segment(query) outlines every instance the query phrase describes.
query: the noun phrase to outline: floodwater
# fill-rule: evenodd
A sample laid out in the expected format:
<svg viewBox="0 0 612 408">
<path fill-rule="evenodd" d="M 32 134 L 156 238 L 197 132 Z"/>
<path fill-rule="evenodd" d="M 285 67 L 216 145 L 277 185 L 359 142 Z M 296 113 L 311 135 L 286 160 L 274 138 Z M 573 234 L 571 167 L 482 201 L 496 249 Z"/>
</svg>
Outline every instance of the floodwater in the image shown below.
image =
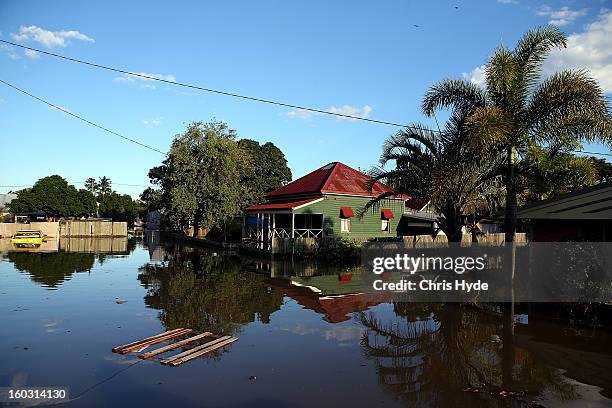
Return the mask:
<svg viewBox="0 0 612 408">
<path fill-rule="evenodd" d="M 274 263 L 222 254 L 149 238 L 142 241 L 109 242 L 85 240 L 59 246 L 59 252 L 37 253 L 30 250 L 0 252 L 0 387 L 70 387 L 70 406 L 224 407 L 395 406 L 422 407 L 597 407 L 612 406 L 612 333 L 606 329 L 543 318 L 534 305 L 518 305 L 513 316 L 505 306 L 487 305 L 481 308 L 456 304 L 398 303 L 380 295 L 356 293 L 353 271 L 294 262 Z M 121 355 L 110 352 L 113 347 L 178 327 L 237 336 L 239 341 L 206 356 L 177 367 L 164 366 L 155 361 L 139 360 L 135 354 Z"/>
</svg>

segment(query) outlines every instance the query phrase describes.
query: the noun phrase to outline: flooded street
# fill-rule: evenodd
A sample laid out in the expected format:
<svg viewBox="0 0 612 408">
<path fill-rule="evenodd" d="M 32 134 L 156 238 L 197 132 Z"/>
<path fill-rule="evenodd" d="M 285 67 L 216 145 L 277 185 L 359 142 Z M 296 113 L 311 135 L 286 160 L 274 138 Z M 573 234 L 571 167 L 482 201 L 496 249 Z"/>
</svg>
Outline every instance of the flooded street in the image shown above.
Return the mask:
<svg viewBox="0 0 612 408">
<path fill-rule="evenodd" d="M 504 316 L 503 307 L 488 305 L 482 308 L 457 304 L 395 303 L 380 294 L 357 293 L 358 272 L 286 262 L 275 264 L 157 240 L 137 241 L 131 240 L 122 245 L 71 245 L 72 250 L 86 251 L 37 253 L 11 251 L 0 253 L 0 386 L 69 386 L 72 406 L 128 406 L 298 407 L 315 406 L 514 407 L 526 406 L 597 407 L 612 406 L 612 332 L 545 320 L 527 306 L 517 306 L 515 317 Z M 239 337 L 239 341 L 181 366 L 173 368 L 137 358 L 135 354 L 119 355 L 111 352 L 112 347 L 179 327 Z M 510 318 L 516 322 L 513 335 Z"/>
</svg>

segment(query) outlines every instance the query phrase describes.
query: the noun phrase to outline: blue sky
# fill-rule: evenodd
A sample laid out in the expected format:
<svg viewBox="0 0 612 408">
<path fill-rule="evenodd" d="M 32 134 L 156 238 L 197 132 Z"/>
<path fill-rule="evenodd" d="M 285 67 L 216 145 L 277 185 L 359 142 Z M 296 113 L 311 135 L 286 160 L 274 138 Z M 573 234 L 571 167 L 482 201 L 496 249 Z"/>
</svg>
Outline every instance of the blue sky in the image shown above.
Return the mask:
<svg viewBox="0 0 612 408">
<path fill-rule="evenodd" d="M 610 96 L 612 90 L 612 5 L 610 1 L 528 1 L 523 0 L 343 2 L 316 1 L 300 2 L 146 2 L 14 1 L 0 0 L 0 38 L 74 57 L 216 89 L 400 123 L 422 122 L 433 127 L 434 123 L 420 114 L 420 101 L 427 88 L 442 78 L 481 79 L 480 68 L 497 44 L 513 46 L 525 30 L 547 23 L 557 24 L 571 36 L 568 49 L 552 56 L 545 69 L 588 68 Z M 22 50 L 0 47 L 0 78 L 129 137 L 166 151 L 174 135 L 182 131 L 186 122 L 217 117 L 236 129 L 241 137 L 273 142 L 284 151 L 296 178 L 330 161 L 341 161 L 353 167 L 368 168 L 377 163 L 384 139 L 398 129 L 393 127 L 312 114 L 131 78 L 41 55 L 26 55 Z M 163 156 L 120 139 L 56 111 L 0 84 L 0 137 L 3 153 L 0 163 L 0 185 L 27 185 L 46 175 L 59 174 L 73 182 L 108 175 L 117 191 L 137 196 L 144 188 L 118 184 L 148 185 L 147 169 L 159 164 Z M 602 146 L 588 146 L 589 150 L 610 152 Z M 0 192 L 17 189 L 0 187 Z"/>
</svg>

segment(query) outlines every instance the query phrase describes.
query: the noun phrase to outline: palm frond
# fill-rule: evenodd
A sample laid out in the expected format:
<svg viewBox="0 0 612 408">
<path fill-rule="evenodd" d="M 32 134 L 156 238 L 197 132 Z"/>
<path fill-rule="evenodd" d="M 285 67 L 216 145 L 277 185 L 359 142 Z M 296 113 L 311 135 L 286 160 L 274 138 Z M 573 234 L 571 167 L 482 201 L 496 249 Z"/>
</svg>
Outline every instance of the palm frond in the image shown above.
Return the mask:
<svg viewBox="0 0 612 408">
<path fill-rule="evenodd" d="M 468 139 L 470 144 L 475 150 L 488 152 L 494 150 L 499 150 L 511 142 L 513 134 L 513 122 L 511 117 L 503 110 L 497 107 L 483 107 L 475 110 L 467 119 L 465 125 L 466 132 L 471 136 Z"/>
<path fill-rule="evenodd" d="M 554 74 L 540 85 L 535 91 L 524 112 L 524 126 L 536 141 L 553 142 L 563 138 L 590 141 L 597 139 L 602 139 L 612 145 L 612 118 L 609 105 L 598 83 L 583 71 L 566 70 Z"/>
<path fill-rule="evenodd" d="M 477 85 L 469 81 L 445 79 L 434 85 L 428 90 L 422 103 L 422 109 L 425 115 L 432 116 L 435 110 L 442 108 L 453 108 L 462 112 L 466 112 L 479 106 L 485 106 L 487 103 L 487 96 L 485 91 Z"/>
<path fill-rule="evenodd" d="M 567 43 L 567 36 L 558 28 L 554 26 L 545 26 L 527 31 L 518 42 L 514 52 L 516 59 L 523 68 L 526 83 L 530 87 L 534 86 L 539 80 L 541 67 L 542 63 L 549 53 L 554 48 L 565 48 Z"/>
</svg>

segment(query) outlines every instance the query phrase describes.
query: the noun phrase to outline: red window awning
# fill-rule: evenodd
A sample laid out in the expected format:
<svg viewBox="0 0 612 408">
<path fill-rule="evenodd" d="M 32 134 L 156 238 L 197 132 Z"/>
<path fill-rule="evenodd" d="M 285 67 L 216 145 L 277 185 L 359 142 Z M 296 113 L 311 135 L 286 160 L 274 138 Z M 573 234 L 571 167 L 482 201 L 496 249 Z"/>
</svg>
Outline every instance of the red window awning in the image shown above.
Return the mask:
<svg viewBox="0 0 612 408">
<path fill-rule="evenodd" d="M 354 217 L 354 213 L 351 207 L 341 207 L 341 216 L 345 218 L 349 218 Z"/>
<path fill-rule="evenodd" d="M 391 209 L 381 209 L 381 217 L 386 220 L 389 220 L 394 218 L 394 215 Z"/>
</svg>

